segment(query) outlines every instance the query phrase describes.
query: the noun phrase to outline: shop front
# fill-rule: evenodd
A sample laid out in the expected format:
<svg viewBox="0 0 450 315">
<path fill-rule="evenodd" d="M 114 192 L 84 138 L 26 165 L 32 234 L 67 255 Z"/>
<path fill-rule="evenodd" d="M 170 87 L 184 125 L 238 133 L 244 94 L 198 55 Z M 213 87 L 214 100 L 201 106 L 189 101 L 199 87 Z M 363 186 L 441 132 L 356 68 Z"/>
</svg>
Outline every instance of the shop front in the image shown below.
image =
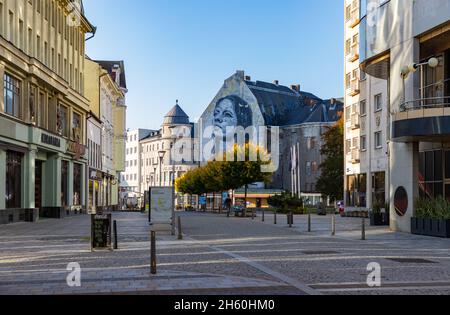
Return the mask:
<svg viewBox="0 0 450 315">
<path fill-rule="evenodd" d="M 75 211 L 79 212 L 83 209 L 84 191 L 84 171 L 86 166 L 85 149 L 81 144 L 72 144 L 66 139 L 32 126 L 12 121 L 0 115 L 0 196 L 6 196 L 0 199 L 0 224 L 5 224 L 19 222 L 34 222 L 41 218 L 61 218 Z"/>
</svg>

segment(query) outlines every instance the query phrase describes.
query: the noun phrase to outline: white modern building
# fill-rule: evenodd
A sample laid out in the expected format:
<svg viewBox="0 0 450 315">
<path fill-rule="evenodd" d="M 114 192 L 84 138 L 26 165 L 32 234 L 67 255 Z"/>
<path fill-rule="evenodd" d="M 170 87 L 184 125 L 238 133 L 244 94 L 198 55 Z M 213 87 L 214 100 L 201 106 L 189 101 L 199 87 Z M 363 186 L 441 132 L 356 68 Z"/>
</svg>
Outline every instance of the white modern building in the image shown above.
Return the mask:
<svg viewBox="0 0 450 315">
<path fill-rule="evenodd" d="M 141 152 L 140 141 L 155 131 L 144 129 L 137 129 L 132 131 L 127 131 L 127 136 L 125 157 L 125 172 L 121 173 L 120 190 L 120 203 L 122 207 L 128 205 L 133 207 L 138 206 L 143 196 L 143 194 L 140 189 L 141 185 L 141 160 L 140 162 Z"/>
<path fill-rule="evenodd" d="M 376 203 L 383 209 L 389 201 L 387 194 L 389 187 L 389 179 L 387 175 L 388 161 L 388 149 L 386 140 L 388 133 L 388 111 L 386 105 L 388 101 L 387 81 L 370 75 L 360 70 L 360 45 L 364 38 L 360 33 L 361 9 L 363 3 L 358 0 L 344 0 L 345 9 L 344 39 L 345 55 L 345 123 L 344 127 L 345 141 L 345 204 L 347 210 L 371 210 Z"/>
<path fill-rule="evenodd" d="M 387 146 L 388 158 L 386 177 L 390 207 L 391 230 L 407 232 L 411 232 L 411 219 L 415 213 L 415 203 L 418 197 L 433 198 L 439 196 L 450 197 L 450 137 L 450 0 L 369 0 L 361 1 L 360 16 L 360 50 L 359 61 L 361 70 L 370 76 L 383 81 L 387 86 L 388 94 L 381 101 L 380 129 L 384 133 L 381 143 Z M 376 154 L 377 148 L 372 144 L 367 151 Z M 368 111 L 375 112 L 377 103 L 367 107 Z M 384 120 L 387 128 L 381 127 Z M 369 89 L 374 89 L 373 85 L 369 85 Z"/>
</svg>

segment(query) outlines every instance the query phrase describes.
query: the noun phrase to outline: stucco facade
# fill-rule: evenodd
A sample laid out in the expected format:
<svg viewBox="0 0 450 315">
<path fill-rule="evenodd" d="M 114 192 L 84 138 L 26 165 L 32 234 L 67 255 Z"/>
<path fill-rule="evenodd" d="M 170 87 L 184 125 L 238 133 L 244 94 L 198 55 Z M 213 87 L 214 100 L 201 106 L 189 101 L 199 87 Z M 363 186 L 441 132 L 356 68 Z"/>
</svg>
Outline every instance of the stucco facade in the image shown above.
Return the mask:
<svg viewBox="0 0 450 315">
<path fill-rule="evenodd" d="M 84 95 L 84 73 L 85 35 L 94 31 L 90 23 L 85 19 L 80 7 L 75 7 L 79 15 L 75 23 L 68 23 L 66 6 L 72 4 L 68 1 L 54 1 L 0 0 L 0 77 L 5 81 L 0 98 L 0 196 L 7 196 L 0 199 L 0 224 L 21 221 L 33 221 L 40 217 L 60 217 L 72 210 L 79 210 L 85 206 L 85 172 L 87 163 L 86 144 L 86 118 L 89 111 L 89 102 Z"/>
</svg>

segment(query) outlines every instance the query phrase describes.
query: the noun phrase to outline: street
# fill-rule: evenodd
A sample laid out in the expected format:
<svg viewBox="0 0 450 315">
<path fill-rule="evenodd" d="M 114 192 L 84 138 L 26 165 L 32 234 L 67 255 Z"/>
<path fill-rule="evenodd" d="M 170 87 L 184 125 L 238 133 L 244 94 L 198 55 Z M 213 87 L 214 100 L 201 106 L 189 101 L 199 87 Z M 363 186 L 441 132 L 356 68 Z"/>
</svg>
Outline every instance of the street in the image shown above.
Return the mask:
<svg viewBox="0 0 450 315">
<path fill-rule="evenodd" d="M 273 214 L 266 214 L 264 223 L 259 213 L 256 219 L 227 217 L 223 215 L 207 213 L 181 213 L 183 240 L 178 240 L 162 227 L 157 227 L 157 275 L 150 275 L 149 225 L 145 213 L 114 213 L 112 218 L 118 222 L 119 250 L 90 253 L 89 245 L 90 225 L 89 217 L 85 215 L 69 217 L 62 220 L 42 220 L 34 224 L 20 223 L 3 226 L 0 232 L 0 294 L 79 294 L 206 295 L 210 294 L 231 295 L 245 295 L 364 294 L 450 294 L 450 241 L 391 232 L 386 228 L 367 228 L 367 241 L 361 241 L 361 219 L 336 217 L 337 233 L 335 237 L 331 236 L 331 217 L 312 217 L 312 233 L 307 233 L 307 217 L 295 216 L 293 228 L 289 228 L 285 216 L 278 215 L 278 224 L 274 225 Z M 373 262 L 381 265 L 381 287 L 370 288 L 367 284 L 367 265 Z M 66 269 L 69 263 L 78 263 L 81 268 L 81 287 L 69 287 L 65 280 L 71 271 Z"/>
</svg>

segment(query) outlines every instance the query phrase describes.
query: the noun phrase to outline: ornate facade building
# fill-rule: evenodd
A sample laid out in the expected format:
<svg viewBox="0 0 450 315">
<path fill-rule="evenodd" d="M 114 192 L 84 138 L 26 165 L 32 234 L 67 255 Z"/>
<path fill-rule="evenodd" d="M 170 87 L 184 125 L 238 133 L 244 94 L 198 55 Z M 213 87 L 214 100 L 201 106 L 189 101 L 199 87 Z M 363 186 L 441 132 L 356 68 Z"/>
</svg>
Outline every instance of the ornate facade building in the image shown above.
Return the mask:
<svg viewBox="0 0 450 315">
<path fill-rule="evenodd" d="M 71 210 L 80 210 L 85 204 L 86 197 L 85 181 L 87 162 L 87 154 L 86 119 L 89 112 L 89 103 L 84 94 L 85 43 L 86 34 L 94 33 L 95 29 L 84 16 L 82 3 L 75 1 L 51 0 L 0 0 L 0 77 L 4 80 L 0 104 L 0 224 L 21 221 L 35 221 L 39 217 L 61 217 Z"/>
</svg>

